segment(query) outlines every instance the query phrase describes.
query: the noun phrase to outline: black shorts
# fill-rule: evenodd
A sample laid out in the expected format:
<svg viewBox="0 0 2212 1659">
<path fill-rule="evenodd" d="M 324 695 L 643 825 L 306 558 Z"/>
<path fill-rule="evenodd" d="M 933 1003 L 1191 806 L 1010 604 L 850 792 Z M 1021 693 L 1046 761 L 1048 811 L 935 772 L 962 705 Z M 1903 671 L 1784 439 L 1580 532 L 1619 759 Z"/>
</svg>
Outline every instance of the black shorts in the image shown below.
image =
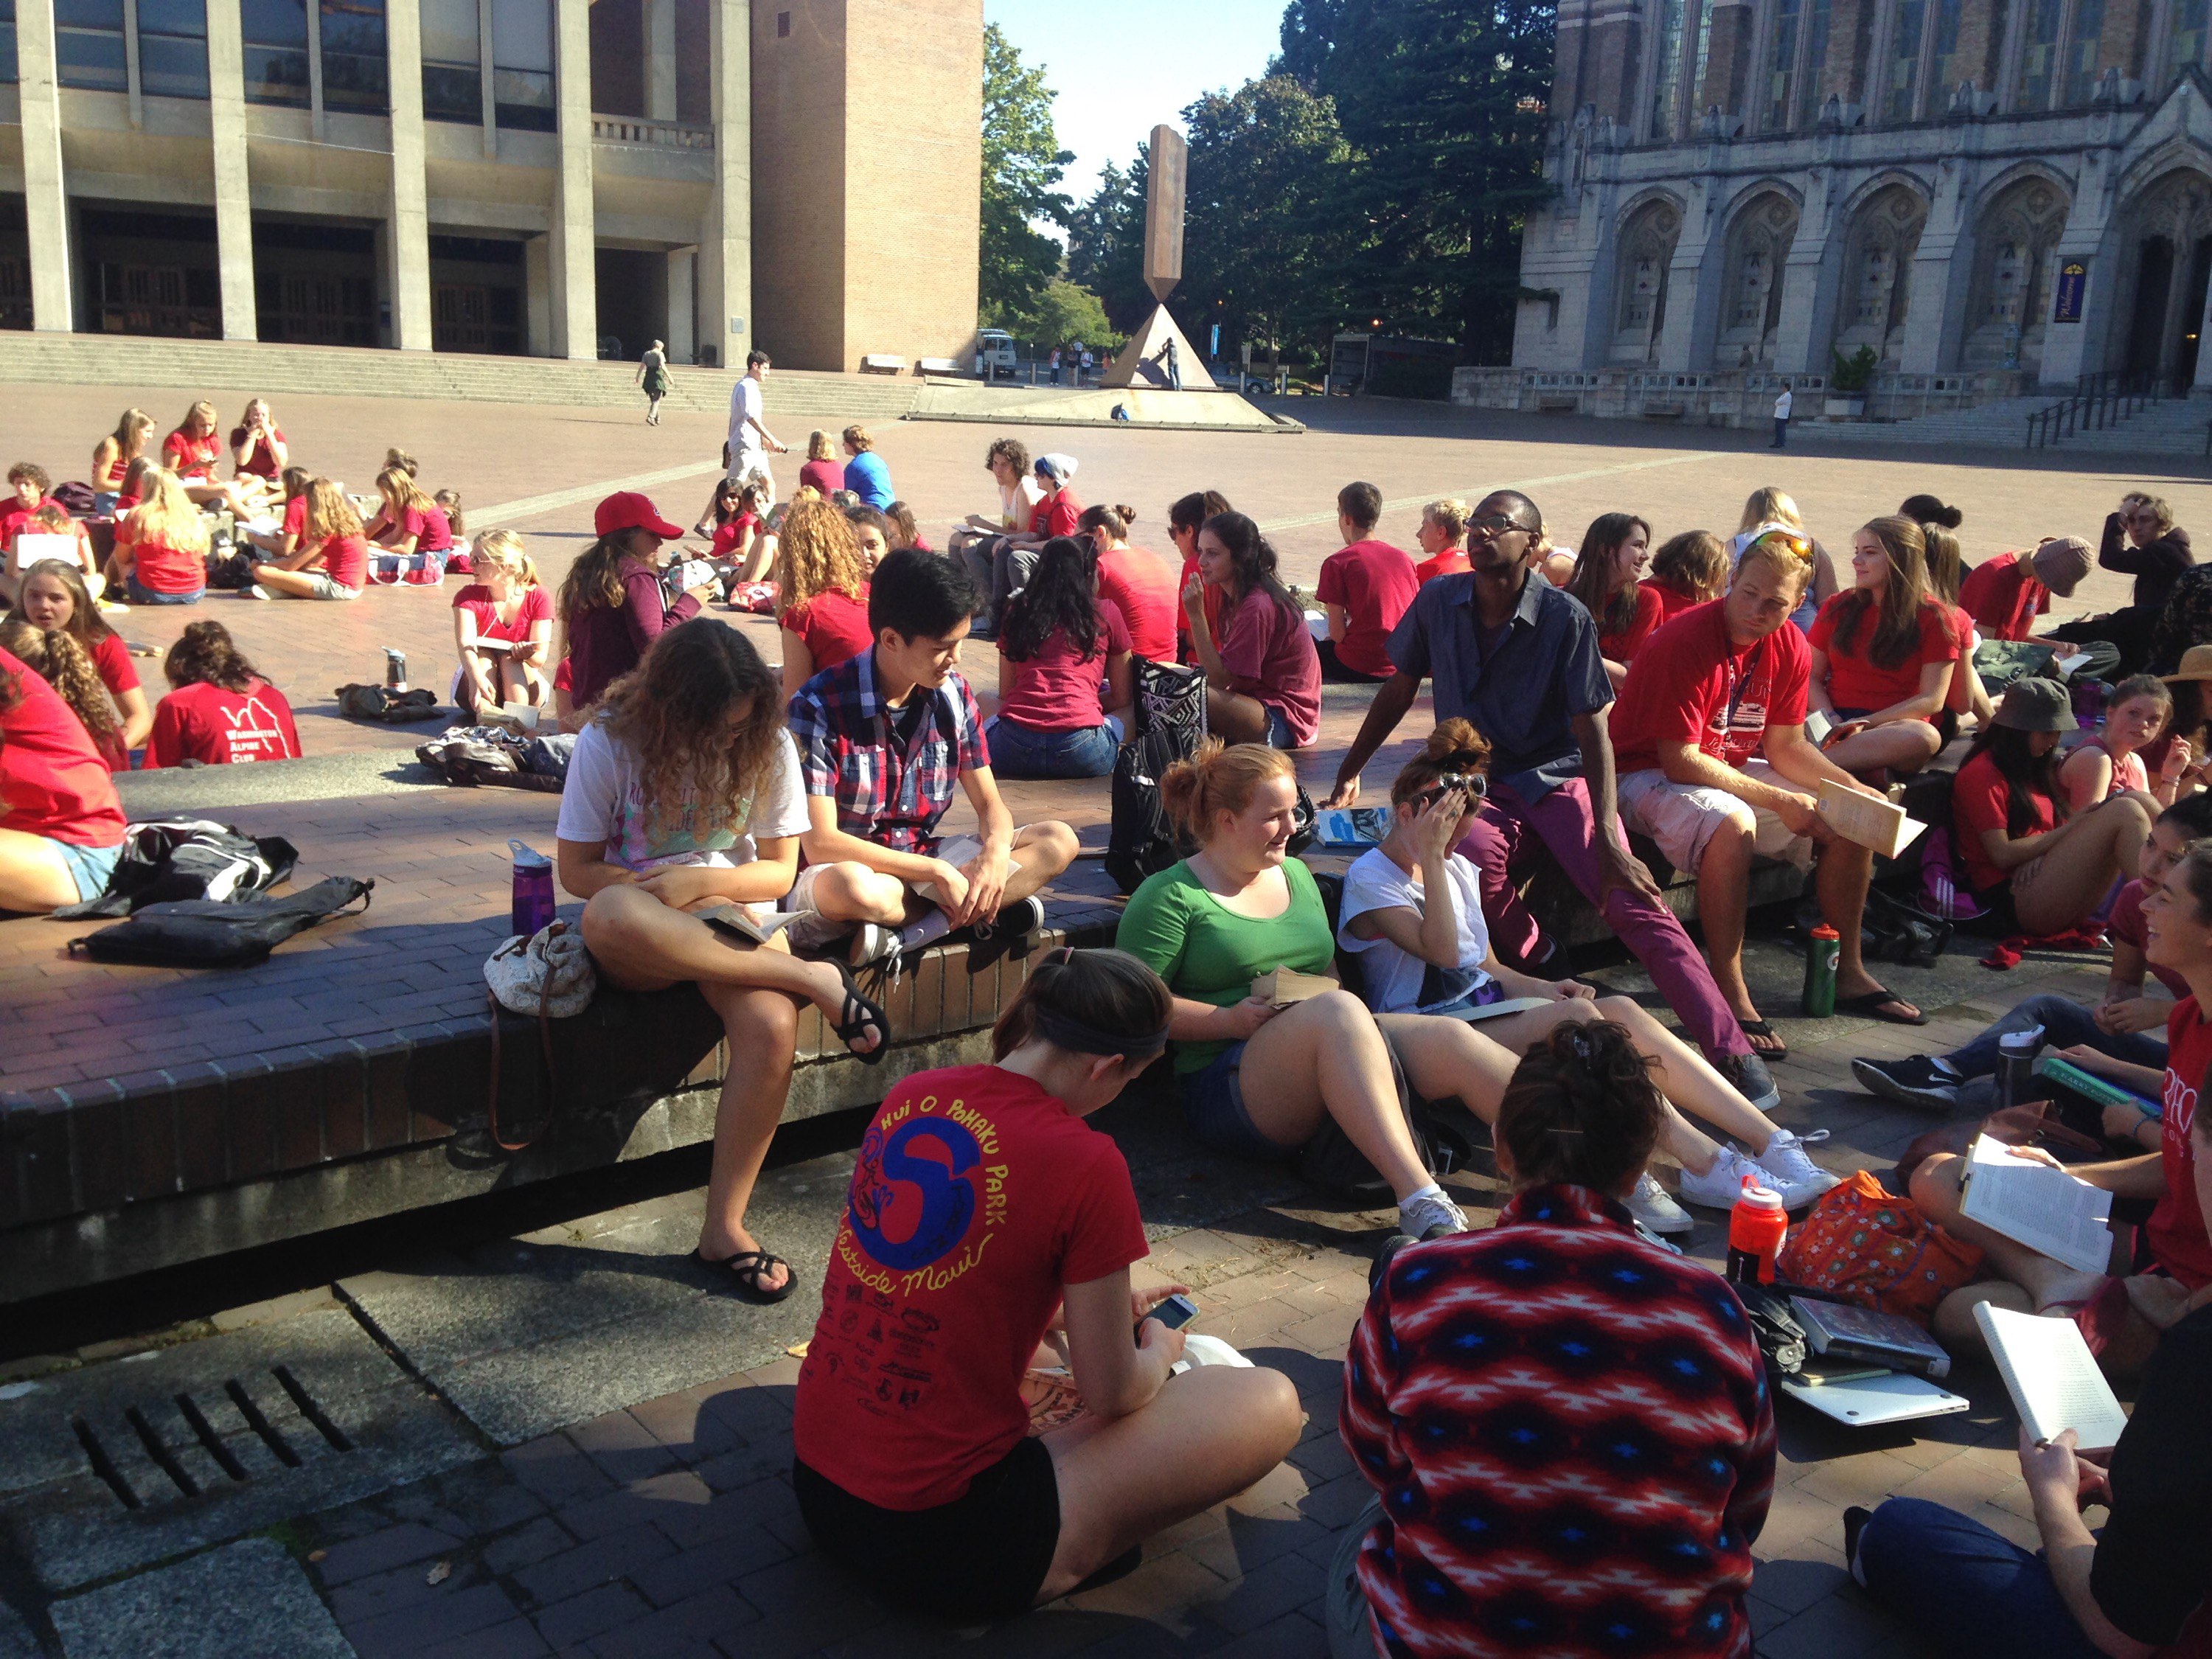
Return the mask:
<svg viewBox="0 0 2212 1659">
<path fill-rule="evenodd" d="M 1040 1439 L 1024 1437 L 1002 1460 L 975 1476 L 966 1494 L 951 1503 L 913 1512 L 886 1510 L 855 1497 L 795 1459 L 793 1486 L 802 1516 L 821 1550 L 889 1600 L 954 1620 L 972 1620 L 1008 1616 L 1030 1608 L 1049 1571 L 1056 1548 L 1060 1520 L 1056 1476 L 1048 1451 Z"/>
<path fill-rule="evenodd" d="M 1983 936 L 2003 939 L 2021 935 L 2023 932 L 2017 915 L 2012 890 L 2008 881 L 1975 892 L 1973 896 L 1977 903 L 1984 908 L 1986 915 L 1963 924 L 1967 931 Z"/>
</svg>

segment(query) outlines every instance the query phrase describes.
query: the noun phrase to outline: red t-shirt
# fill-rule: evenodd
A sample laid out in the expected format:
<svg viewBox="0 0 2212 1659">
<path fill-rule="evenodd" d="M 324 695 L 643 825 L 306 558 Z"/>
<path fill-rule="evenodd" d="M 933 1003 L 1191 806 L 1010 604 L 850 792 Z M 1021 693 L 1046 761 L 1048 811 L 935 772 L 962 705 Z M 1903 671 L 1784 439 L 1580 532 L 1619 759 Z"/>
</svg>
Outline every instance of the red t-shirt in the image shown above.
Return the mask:
<svg viewBox="0 0 2212 1659">
<path fill-rule="evenodd" d="M 156 708 L 154 725 L 146 746 L 145 766 L 149 769 L 176 766 L 189 758 L 208 764 L 229 764 L 300 758 L 302 751 L 292 711 L 282 692 L 258 677 L 243 693 L 201 682 L 165 695 Z"/>
<path fill-rule="evenodd" d="M 1030 524 L 1030 535 L 1046 537 L 1075 535 L 1084 507 L 1067 489 L 1062 489 L 1054 494 L 1041 498 L 1032 511 Z"/>
<path fill-rule="evenodd" d="M 1659 743 L 1672 740 L 1694 744 L 1710 757 L 1735 769 L 1759 752 L 1767 727 L 1802 726 L 1806 714 L 1810 653 L 1803 634 L 1786 625 L 1740 653 L 1734 649 L 1727 629 L 1724 601 L 1716 600 L 1693 608 L 1658 629 L 1638 652 L 1614 706 L 1611 723 L 1617 775 L 1662 767 Z"/>
<path fill-rule="evenodd" d="M 50 505 L 57 505 L 51 497 L 43 497 L 37 504 L 26 507 L 12 495 L 7 497 L 7 506 L 0 509 L 0 548 L 11 549 L 18 534 L 21 532 L 40 510 Z"/>
<path fill-rule="evenodd" d="M 799 478 L 801 487 L 811 486 L 819 491 L 825 500 L 836 491 L 845 488 L 845 470 L 842 463 L 834 459 L 808 460 L 801 466 Z"/>
<path fill-rule="evenodd" d="M 1978 894 L 2008 883 L 2009 876 L 1990 861 L 1981 838 L 1988 830 L 2004 830 L 2015 839 L 2056 828 L 2053 802 L 2046 796 L 2031 792 L 2032 821 L 2025 830 L 2015 833 L 2008 829 L 2009 787 L 1991 756 L 1984 752 L 1960 768 L 1953 786 L 1955 843 L 1972 886 Z"/>
<path fill-rule="evenodd" d="M 1055 629 L 1035 655 L 1019 662 L 1007 657 L 1008 689 L 1001 702 L 1000 715 L 1034 730 L 1050 732 L 1087 730 L 1102 725 L 1100 688 L 1108 656 L 1133 650 L 1130 634 L 1119 607 L 1103 599 L 1096 603 L 1100 632 L 1089 657 L 1078 657 L 1064 629 Z M 1006 646 L 1002 638 L 999 646 L 1003 658 Z"/>
<path fill-rule="evenodd" d="M 112 632 L 91 646 L 88 653 L 104 685 L 118 701 L 125 693 L 141 688 L 142 682 L 125 643 L 120 636 Z"/>
<path fill-rule="evenodd" d="M 1662 625 L 1684 611 L 1707 601 L 1702 601 L 1656 579 L 1646 579 L 1641 585 L 1642 592 L 1656 594 L 1661 606 Z"/>
<path fill-rule="evenodd" d="M 1442 553 L 1419 562 L 1414 566 L 1418 584 L 1424 586 L 1440 576 L 1467 572 L 1470 568 L 1464 549 L 1450 548 Z"/>
<path fill-rule="evenodd" d="M 1184 647 L 1184 661 L 1194 661 L 1194 655 L 1187 648 L 1189 637 L 1188 619 L 1182 608 L 1182 592 L 1200 573 L 1196 556 L 1185 557 L 1177 581 L 1176 595 L 1177 633 L 1179 647 Z M 1210 634 L 1218 644 L 1221 638 L 1221 617 L 1223 590 L 1216 586 L 1202 584 L 1202 605 Z"/>
<path fill-rule="evenodd" d="M 0 677 L 12 677 L 19 684 L 17 706 L 0 712 L 0 827 L 83 847 L 106 848 L 121 844 L 126 823 L 109 768 L 79 718 L 41 677 L 4 650 L 0 650 Z"/>
<path fill-rule="evenodd" d="M 1600 653 L 1605 659 L 1626 665 L 1632 662 L 1646 641 L 1666 618 L 1663 604 L 1655 590 L 1639 582 L 1635 588 L 1631 618 L 1626 627 L 1618 633 L 1600 633 L 1599 641 Z"/>
<path fill-rule="evenodd" d="M 207 578 L 205 559 L 201 554 L 177 550 L 161 541 L 143 541 L 133 538 L 131 543 L 135 556 L 133 573 L 137 582 L 149 591 L 164 593 L 183 593 L 204 589 Z"/>
<path fill-rule="evenodd" d="M 543 585 L 531 586 L 523 595 L 520 605 L 512 621 L 500 621 L 497 605 L 488 586 L 472 582 L 456 593 L 452 608 L 470 611 L 475 617 L 477 638 L 520 642 L 529 641 L 533 625 L 553 619 L 552 598 Z"/>
<path fill-rule="evenodd" d="M 893 1087 L 865 1137 L 823 1282 L 822 1310 L 797 1382 L 793 1434 L 796 1455 L 816 1472 L 863 1501 L 908 1513 L 962 1498 L 975 1476 L 1003 1458 L 1029 1431 L 1019 1382 L 1066 1285 L 1105 1278 L 1146 1257 L 1148 1249 L 1127 1167 L 1118 1147 L 1029 1079 L 988 1064 L 911 1074 Z"/>
<path fill-rule="evenodd" d="M 1877 623 L 1872 612 L 1861 619 L 1852 650 L 1846 654 L 1835 648 L 1838 607 L 1850 598 L 1852 590 L 1836 594 L 1822 606 L 1809 632 L 1810 645 L 1829 655 L 1828 691 L 1832 706 L 1838 710 L 1879 711 L 1918 696 L 1923 667 L 1929 663 L 1957 661 L 1962 643 L 1954 635 L 1947 607 L 1934 600 L 1923 601 L 1918 616 L 1920 635 L 1917 647 L 1893 669 L 1878 668 L 1865 654 Z"/>
<path fill-rule="evenodd" d="M 748 513 L 735 517 L 717 527 L 712 538 L 711 552 L 715 558 L 726 558 L 746 544 L 758 521 L 757 515 Z"/>
<path fill-rule="evenodd" d="M 2148 947 L 2147 930 L 2142 906 L 2150 884 L 2139 878 L 2126 883 L 2114 905 L 2108 927 L 2114 944 L 2125 943 L 2143 952 Z M 2186 980 L 2172 969 L 2146 963 L 2148 971 L 2179 1000 L 2193 996 Z"/>
<path fill-rule="evenodd" d="M 2016 551 L 1996 556 L 1970 571 L 1961 585 L 1960 603 L 1985 639 L 2018 641 L 2030 638 L 2035 617 L 2049 613 L 2051 591 L 2035 576 L 2030 557 Z"/>
<path fill-rule="evenodd" d="M 359 534 L 327 538 L 321 545 L 322 569 L 334 583 L 358 591 L 366 584 L 369 553 L 367 539 Z"/>
<path fill-rule="evenodd" d="M 2191 1130 L 2198 1103 L 2199 1087 L 2212 1058 L 2212 1026 L 2207 1026 L 2194 994 L 2183 994 L 2168 1021 L 2169 1063 L 2165 1078 L 2160 1153 L 2165 1188 L 2144 1229 L 2154 1258 L 2193 1292 L 2212 1279 L 2212 1245 L 2196 1191 Z"/>
<path fill-rule="evenodd" d="M 1266 591 L 1255 588 L 1224 618 L 1218 649 L 1234 690 L 1281 711 L 1298 746 L 1311 744 L 1318 732 L 1322 676 L 1316 647 L 1302 614 L 1278 604 Z"/>
<path fill-rule="evenodd" d="M 185 483 L 209 483 L 222 447 L 214 432 L 195 438 L 180 429 L 172 432 L 164 441 L 161 454 L 162 465 Z"/>
<path fill-rule="evenodd" d="M 1111 603 L 1123 616 L 1133 652 L 1154 662 L 1176 661 L 1176 636 L 1182 619 L 1175 570 L 1165 558 L 1141 548 L 1122 547 L 1111 550 L 1098 560 L 1097 585 L 1100 598 Z"/>
<path fill-rule="evenodd" d="M 434 503 L 427 507 L 402 509 L 398 520 L 398 531 L 402 537 L 412 536 L 416 538 L 416 551 L 424 553 L 442 553 L 449 550 L 453 544 L 451 524 L 444 510 Z"/>
<path fill-rule="evenodd" d="M 297 538 L 304 534 L 307 508 L 307 496 L 303 493 L 286 502 L 280 533 L 285 537 Z"/>
<path fill-rule="evenodd" d="M 274 481 L 278 477 L 281 471 L 276 463 L 273 448 L 267 439 L 257 439 L 252 448 L 248 451 L 245 459 L 238 464 L 235 470 L 238 474 L 259 477 Z M 233 430 L 230 440 L 233 449 L 246 441 L 246 428 L 240 427 Z M 271 428 L 271 435 L 276 442 L 288 442 L 280 427 Z"/>
<path fill-rule="evenodd" d="M 868 623 L 866 586 L 858 599 L 838 590 L 828 590 L 797 605 L 787 608 L 780 616 L 780 624 L 799 636 L 811 653 L 814 672 L 842 664 L 871 647 L 874 637 Z"/>
<path fill-rule="evenodd" d="M 1316 593 L 1323 605 L 1334 605 L 1348 612 L 1346 635 L 1335 647 L 1339 661 L 1358 672 L 1386 677 L 1395 672 L 1387 650 L 1389 637 L 1419 587 L 1412 560 L 1401 549 L 1379 540 L 1365 538 L 1346 546 L 1323 561 Z"/>
</svg>

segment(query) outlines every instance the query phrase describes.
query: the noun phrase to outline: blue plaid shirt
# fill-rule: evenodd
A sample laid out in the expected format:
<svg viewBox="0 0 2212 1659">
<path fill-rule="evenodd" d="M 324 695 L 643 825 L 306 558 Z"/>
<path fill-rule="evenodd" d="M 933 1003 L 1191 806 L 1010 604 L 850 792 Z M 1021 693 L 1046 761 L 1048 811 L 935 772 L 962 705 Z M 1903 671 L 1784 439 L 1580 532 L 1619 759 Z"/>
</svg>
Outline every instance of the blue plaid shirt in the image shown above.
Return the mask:
<svg viewBox="0 0 2212 1659">
<path fill-rule="evenodd" d="M 905 709 L 885 706 L 877 688 L 872 648 L 812 677 L 790 701 L 788 726 L 799 751 L 808 794 L 835 798 L 840 830 L 896 851 L 934 855 L 937 824 L 955 797 L 962 772 L 990 766 L 977 705 L 967 683 L 956 670 L 934 692 L 916 686 Z M 902 742 L 902 715 L 910 718 L 915 697 L 926 700 L 918 724 Z"/>
</svg>

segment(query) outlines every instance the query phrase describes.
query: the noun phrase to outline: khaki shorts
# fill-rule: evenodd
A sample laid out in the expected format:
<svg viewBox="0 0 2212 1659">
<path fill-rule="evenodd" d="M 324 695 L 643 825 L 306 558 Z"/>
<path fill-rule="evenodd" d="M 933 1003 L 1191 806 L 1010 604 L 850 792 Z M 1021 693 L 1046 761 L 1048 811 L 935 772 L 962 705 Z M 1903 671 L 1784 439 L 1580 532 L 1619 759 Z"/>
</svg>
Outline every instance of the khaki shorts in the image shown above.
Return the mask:
<svg viewBox="0 0 2212 1659">
<path fill-rule="evenodd" d="M 1813 863 L 1815 847 L 1810 836 L 1794 834 L 1778 815 L 1717 787 L 1671 782 L 1659 769 L 1644 769 L 1620 776 L 1617 787 L 1620 816 L 1628 829 L 1649 836 L 1676 869 L 1695 875 L 1712 836 L 1724 824 L 1750 812 L 1754 821 L 1754 850 L 1760 855 L 1808 869 Z M 1739 769 L 1747 778 L 1778 788 L 1792 788 L 1765 761 L 1753 757 Z"/>
<path fill-rule="evenodd" d="M 984 847 L 980 837 L 971 835 L 957 835 L 943 839 L 932 855 L 958 868 L 978 856 Z M 780 902 L 784 909 L 799 910 L 812 908 L 812 890 L 821 872 L 831 866 L 824 865 L 811 865 L 800 872 L 791 892 Z M 936 889 L 926 881 L 908 881 L 908 890 L 918 896 L 933 899 Z"/>
</svg>

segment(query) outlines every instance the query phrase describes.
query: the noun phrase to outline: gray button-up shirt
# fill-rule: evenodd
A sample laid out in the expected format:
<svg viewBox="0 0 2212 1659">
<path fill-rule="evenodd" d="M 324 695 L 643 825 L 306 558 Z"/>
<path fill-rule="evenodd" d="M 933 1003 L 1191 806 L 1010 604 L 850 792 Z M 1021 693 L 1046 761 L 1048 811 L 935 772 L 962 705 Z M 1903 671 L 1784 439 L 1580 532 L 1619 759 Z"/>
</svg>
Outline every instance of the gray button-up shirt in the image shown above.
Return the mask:
<svg viewBox="0 0 2212 1659">
<path fill-rule="evenodd" d="M 1432 580 L 1423 586 L 1389 638 L 1389 653 L 1399 672 L 1431 678 L 1437 717 L 1468 719 L 1493 746 L 1490 776 L 1532 802 L 1582 772 L 1582 755 L 1571 720 L 1608 707 L 1615 699 L 1598 647 L 1596 625 L 1583 605 L 1531 569 L 1512 615 L 1492 651 L 1485 653 L 1473 573 L 1457 573 Z"/>
</svg>

